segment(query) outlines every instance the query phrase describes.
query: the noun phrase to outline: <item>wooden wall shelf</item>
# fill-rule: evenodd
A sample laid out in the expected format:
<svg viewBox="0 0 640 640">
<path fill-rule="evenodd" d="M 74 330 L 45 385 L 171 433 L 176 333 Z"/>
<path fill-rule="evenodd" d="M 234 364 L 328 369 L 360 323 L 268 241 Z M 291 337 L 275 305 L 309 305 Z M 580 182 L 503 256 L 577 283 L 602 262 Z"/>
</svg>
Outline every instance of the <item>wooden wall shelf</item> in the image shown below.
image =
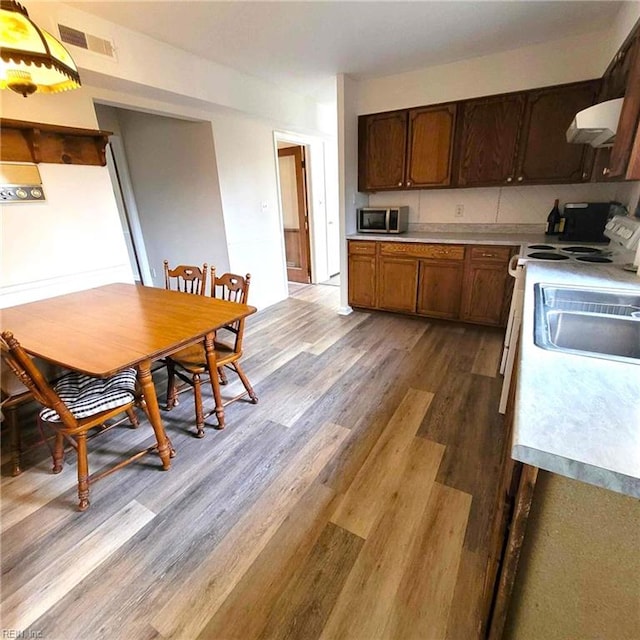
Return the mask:
<svg viewBox="0 0 640 640">
<path fill-rule="evenodd" d="M 100 130 L 85 129 L 0 118 L 0 160 L 21 162 L 92 165 L 106 166 L 105 147 L 112 132 Z"/>
</svg>

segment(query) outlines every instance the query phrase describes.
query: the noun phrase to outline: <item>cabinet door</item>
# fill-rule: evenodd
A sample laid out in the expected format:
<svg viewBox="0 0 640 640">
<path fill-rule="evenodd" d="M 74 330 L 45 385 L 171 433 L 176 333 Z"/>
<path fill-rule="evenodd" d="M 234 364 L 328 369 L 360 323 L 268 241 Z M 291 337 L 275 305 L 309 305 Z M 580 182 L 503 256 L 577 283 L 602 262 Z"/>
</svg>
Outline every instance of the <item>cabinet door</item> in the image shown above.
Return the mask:
<svg viewBox="0 0 640 640">
<path fill-rule="evenodd" d="M 453 136 L 455 123 L 456 105 L 450 104 L 440 106 L 409 110 L 409 120 L 406 187 L 420 187 L 445 186 L 451 184 L 451 162 L 453 147 Z"/>
<path fill-rule="evenodd" d="M 460 128 L 457 175 L 457 185 L 462 186 L 481 186 L 511 183 L 514 177 L 514 169 L 519 131 L 524 111 L 525 101 L 525 94 L 506 95 L 464 102 L 462 113 L 462 122 Z"/>
<path fill-rule="evenodd" d="M 600 81 L 593 81 L 579 84 L 528 92 L 522 137 L 520 142 L 516 174 L 516 183 L 532 183 L 580 182 L 590 179 L 591 169 L 587 164 L 587 145 L 571 144 L 566 142 L 566 131 L 577 112 L 595 103 Z"/>
<path fill-rule="evenodd" d="M 505 321 L 505 302 L 508 294 L 507 287 L 510 279 L 506 266 L 499 263 L 469 263 L 464 284 L 463 301 L 461 319 L 465 321 L 489 325 L 502 326 Z"/>
<path fill-rule="evenodd" d="M 350 255 L 348 261 L 348 301 L 351 306 L 371 308 L 375 307 L 376 277 L 376 262 L 375 255 Z"/>
<path fill-rule="evenodd" d="M 624 100 L 614 143 L 611 152 L 609 170 L 607 175 L 612 178 L 620 177 L 624 178 L 626 173 L 635 139 L 638 133 L 640 114 L 640 35 L 633 39 L 626 57 L 630 60 Z M 626 176 L 628 180 L 631 176 Z"/>
<path fill-rule="evenodd" d="M 418 263 L 417 259 L 398 258 L 381 256 L 378 260 L 378 295 L 377 304 L 378 308 L 395 311 L 415 312 L 416 306 Z"/>
<path fill-rule="evenodd" d="M 427 261 L 420 260 L 417 305 L 417 312 L 420 314 L 435 317 L 451 319 L 457 319 L 459 315 L 464 271 L 464 262 Z"/>
<path fill-rule="evenodd" d="M 359 166 L 358 187 L 359 191 L 371 191 L 387 189 L 397 189 L 404 186 L 406 147 L 407 111 L 401 111 L 359 117 Z"/>
<path fill-rule="evenodd" d="M 351 306 L 371 308 L 375 307 L 376 283 L 376 241 L 350 241 L 348 243 L 348 301 Z"/>
</svg>

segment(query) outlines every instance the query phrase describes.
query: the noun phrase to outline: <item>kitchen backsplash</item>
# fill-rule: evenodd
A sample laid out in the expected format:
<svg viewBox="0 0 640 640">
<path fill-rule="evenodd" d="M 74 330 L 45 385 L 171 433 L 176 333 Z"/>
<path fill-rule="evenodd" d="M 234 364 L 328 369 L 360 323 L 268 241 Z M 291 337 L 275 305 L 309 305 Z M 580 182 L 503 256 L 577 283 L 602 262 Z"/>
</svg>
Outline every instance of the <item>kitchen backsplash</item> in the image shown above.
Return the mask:
<svg viewBox="0 0 640 640">
<path fill-rule="evenodd" d="M 638 183 L 609 183 L 484 188 L 381 192 L 369 194 L 369 206 L 394 205 L 409 205 L 409 221 L 410 225 L 439 223 L 480 224 L 496 224 L 503 225 L 522 224 L 539 225 L 544 224 L 555 199 L 559 199 L 561 207 L 568 202 L 588 201 L 592 202 L 616 200 L 627 206 L 636 206 Z M 460 204 L 463 208 L 462 216 L 456 216 L 456 211 Z"/>
</svg>

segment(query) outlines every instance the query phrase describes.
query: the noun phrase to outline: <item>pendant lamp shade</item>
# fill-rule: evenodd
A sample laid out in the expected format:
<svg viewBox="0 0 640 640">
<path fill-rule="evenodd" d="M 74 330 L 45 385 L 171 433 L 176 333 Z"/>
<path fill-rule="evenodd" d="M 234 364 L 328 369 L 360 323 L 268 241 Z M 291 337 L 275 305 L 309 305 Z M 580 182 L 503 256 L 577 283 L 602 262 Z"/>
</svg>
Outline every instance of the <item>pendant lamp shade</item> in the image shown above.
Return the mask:
<svg viewBox="0 0 640 640">
<path fill-rule="evenodd" d="M 10 89 L 26 97 L 33 93 L 55 93 L 77 88 L 81 85 L 78 70 L 70 54 L 60 42 L 45 30 L 41 29 L 29 18 L 27 10 L 15 0 L 0 0 L 0 89 Z"/>
</svg>

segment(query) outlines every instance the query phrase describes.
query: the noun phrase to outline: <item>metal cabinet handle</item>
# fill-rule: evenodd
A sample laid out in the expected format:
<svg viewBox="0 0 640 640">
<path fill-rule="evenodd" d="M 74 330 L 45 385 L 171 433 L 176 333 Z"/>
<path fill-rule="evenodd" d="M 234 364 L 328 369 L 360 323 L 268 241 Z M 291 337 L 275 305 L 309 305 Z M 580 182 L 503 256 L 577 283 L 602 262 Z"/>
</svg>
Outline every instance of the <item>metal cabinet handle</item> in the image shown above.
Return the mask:
<svg viewBox="0 0 640 640">
<path fill-rule="evenodd" d="M 403 184 L 404 183 L 400 182 L 399 181 L 398 186 L 403 186 Z"/>
<path fill-rule="evenodd" d="M 407 186 L 411 186 L 412 182 L 411 184 L 411 181 L 407 181 Z"/>
<path fill-rule="evenodd" d="M 604 168 L 602 173 L 605 177 L 606 176 L 610 174 L 610 169 L 608 168 Z"/>
<path fill-rule="evenodd" d="M 512 182 L 513 177 L 512 179 L 512 177 L 508 177 L 506 181 L 507 182 L 509 183 Z"/>
<path fill-rule="evenodd" d="M 523 176 L 520 176 L 516 179 L 520 182 L 523 181 Z"/>
<path fill-rule="evenodd" d="M 584 179 L 586 179 L 588 177 L 588 173 L 587 172 L 583 172 L 582 177 Z"/>
<path fill-rule="evenodd" d="M 482 257 L 491 258 L 497 257 L 497 254 L 489 253 L 481 253 Z"/>
</svg>

